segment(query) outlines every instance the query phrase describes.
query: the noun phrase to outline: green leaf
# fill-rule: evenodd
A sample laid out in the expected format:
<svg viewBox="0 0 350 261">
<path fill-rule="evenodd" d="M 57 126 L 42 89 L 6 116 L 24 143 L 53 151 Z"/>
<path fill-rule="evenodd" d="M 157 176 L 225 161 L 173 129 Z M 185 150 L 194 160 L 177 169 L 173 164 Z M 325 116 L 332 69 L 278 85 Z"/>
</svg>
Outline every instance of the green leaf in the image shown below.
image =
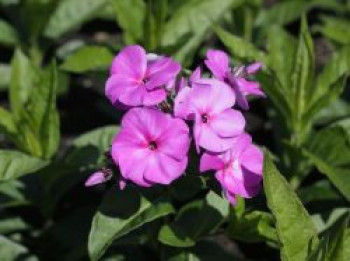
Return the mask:
<svg viewBox="0 0 350 261">
<path fill-rule="evenodd" d="M 26 104 L 22 113 L 21 124 L 27 124 L 28 128 L 31 129 L 34 135 L 40 144 L 40 151 L 37 156 L 48 159 L 54 155 L 58 147 L 60 135 L 59 130 L 59 119 L 58 112 L 56 108 L 57 82 L 57 71 L 56 64 L 52 63 L 47 69 L 43 71 L 37 86 L 33 89 L 27 104 Z M 28 133 L 24 132 L 24 136 Z"/>
<path fill-rule="evenodd" d="M 0 182 L 0 205 L 2 208 L 9 207 L 20 206 L 29 205 L 30 203 L 26 197 L 24 192 L 25 186 L 22 181 L 16 180 L 11 180 L 4 182 Z"/>
<path fill-rule="evenodd" d="M 0 132 L 4 133 L 10 136 L 15 136 L 16 132 L 17 132 L 17 128 L 15 123 L 13 117 L 10 112 L 0 107 Z"/>
<path fill-rule="evenodd" d="M 25 260 L 28 261 L 37 261 L 38 259 L 34 256 L 30 255 L 27 248 L 17 243 L 16 243 L 1 235 L 0 236 L 0 246 L 1 260 L 4 261 L 10 261 L 24 259 L 22 258 L 26 257 Z"/>
<path fill-rule="evenodd" d="M 313 0 L 309 1 L 301 0 L 292 0 L 288 1 L 281 1 L 277 3 L 270 8 L 261 11 L 258 16 L 256 20 L 256 26 L 263 26 L 267 28 L 271 25 L 280 25 L 280 26 L 288 24 L 296 20 L 313 8 L 325 8 L 329 10 L 338 10 L 343 7 L 331 0 Z"/>
<path fill-rule="evenodd" d="M 234 239 L 241 240 L 245 242 L 260 242 L 267 241 L 278 242 L 278 239 L 276 231 L 274 227 L 274 221 L 272 217 L 269 213 L 258 211 L 252 211 L 254 212 L 247 213 L 242 217 L 233 216 L 230 222 L 227 232 L 230 237 Z"/>
<path fill-rule="evenodd" d="M 349 212 L 341 217 L 337 221 L 325 234 L 322 238 L 317 248 L 310 255 L 307 260 L 310 261 L 346 261 L 346 251 L 347 247 L 346 242 L 346 232 L 347 226 L 349 222 Z"/>
<path fill-rule="evenodd" d="M 304 152 L 321 173 L 325 174 L 344 196 L 348 200 L 350 200 L 350 171 L 349 167 L 350 161 L 350 149 L 349 138 L 343 128 L 339 127 L 331 127 L 318 132 L 307 146 Z"/>
<path fill-rule="evenodd" d="M 101 69 L 107 69 L 110 65 L 113 59 L 113 55 L 109 49 L 101 46 L 86 46 L 79 49 L 74 53 L 66 58 L 65 62 L 59 67 L 62 69 L 69 72 L 78 73 L 83 73 L 89 71 Z"/>
<path fill-rule="evenodd" d="M 93 218 L 92 225 L 89 237 L 88 247 L 89 255 L 92 260 L 98 260 L 112 243 L 113 241 L 143 225 L 144 224 L 174 212 L 174 210 L 171 204 L 161 199 L 153 202 L 150 201 L 129 187 L 122 191 L 112 189 L 106 194 L 102 203 L 99 209 Z"/>
<path fill-rule="evenodd" d="M 170 188 L 170 192 L 173 197 L 177 200 L 184 201 L 191 199 L 193 197 L 203 189 L 205 188 L 205 182 L 202 177 L 193 175 L 186 175 L 181 178 L 175 181 L 174 182 Z"/>
<path fill-rule="evenodd" d="M 306 110 L 307 104 L 312 97 L 314 76 L 314 52 L 312 39 L 307 27 L 307 22 L 304 16 L 302 20 L 298 44 L 294 66 L 294 71 L 292 77 L 292 94 L 293 122 L 292 126 L 295 133 L 298 136 L 299 140 L 305 127 L 302 124 L 302 118 L 303 114 Z M 300 140 L 296 141 L 296 143 L 300 143 Z"/>
<path fill-rule="evenodd" d="M 20 119 L 22 110 L 24 106 L 27 102 L 29 98 L 30 92 L 37 82 L 39 78 L 39 73 L 38 69 L 34 67 L 28 58 L 18 49 L 17 49 L 12 60 L 11 65 L 10 91 L 10 100 L 11 110 L 15 117 L 16 121 Z"/>
<path fill-rule="evenodd" d="M 349 160 L 350 150 L 348 137 L 344 130 L 340 128 L 333 128 L 322 131 L 316 135 L 315 140 L 322 141 L 322 144 L 317 144 L 314 142 L 310 145 L 304 151 L 305 155 L 308 157 L 321 173 L 325 174 L 331 181 L 339 190 L 343 194 L 347 200 L 350 200 L 350 177 Z"/>
<path fill-rule="evenodd" d="M 325 16 L 320 17 L 322 21 L 322 25 L 316 27 L 316 31 L 320 32 L 326 37 L 338 43 L 343 44 L 350 44 L 350 33 L 348 29 L 350 27 L 350 23 L 349 21 L 344 19 Z"/>
<path fill-rule="evenodd" d="M 314 117 L 324 108 L 329 105 L 339 97 L 343 90 L 345 85 L 345 80 L 350 71 L 350 47 L 344 47 L 333 55 L 332 59 L 328 62 L 322 72 L 317 79 L 317 84 L 310 98 L 309 104 L 307 109 L 307 113 L 304 117 L 304 122 L 310 121 Z"/>
<path fill-rule="evenodd" d="M 219 5 L 216 0 L 187 0 L 173 13 L 171 18 L 164 28 L 164 32 L 161 43 L 162 47 L 167 49 L 175 49 L 176 51 L 174 56 L 177 60 L 182 61 L 189 60 L 191 54 L 200 44 L 205 36 L 213 25 L 221 20 L 226 12 L 239 5 L 243 1 L 239 0 L 221 0 Z"/>
<path fill-rule="evenodd" d="M 0 234 L 4 235 L 5 234 L 21 231 L 29 229 L 29 228 L 28 224 L 24 222 L 21 218 L 17 217 L 9 217 L 0 220 Z"/>
<path fill-rule="evenodd" d="M 146 16 L 146 6 L 144 0 L 112 0 L 112 4 L 114 5 L 114 10 L 116 14 L 117 24 L 123 29 L 124 37 L 124 41 L 128 44 L 135 43 L 143 38 L 144 34 L 143 32 L 145 16 Z"/>
<path fill-rule="evenodd" d="M 2 90 L 6 90 L 8 88 L 10 81 L 10 74 L 11 74 L 10 70 L 10 66 L 6 64 L 0 64 L 0 91 Z"/>
<path fill-rule="evenodd" d="M 18 36 L 16 31 L 10 24 L 3 20 L 0 20 L 0 44 L 8 46 L 12 46 L 17 44 L 19 42 L 18 40 Z"/>
<path fill-rule="evenodd" d="M 265 154 L 264 169 L 264 188 L 267 200 L 268 206 L 272 213 L 276 221 L 276 226 L 278 237 L 282 245 L 281 248 L 281 260 L 296 261 L 305 260 L 309 252 L 318 241 L 317 232 L 311 218 L 304 207 L 283 176 L 277 170 L 269 156 Z"/>
<path fill-rule="evenodd" d="M 217 229 L 228 215 L 229 209 L 229 204 L 227 200 L 219 196 L 213 192 L 209 192 L 204 200 L 192 201 L 181 208 L 173 223 L 163 226 L 158 235 L 159 241 L 165 244 L 176 247 L 189 247 L 194 245 L 195 241 Z M 201 219 L 201 223 L 197 221 Z"/>
<path fill-rule="evenodd" d="M 260 61 L 264 63 L 266 63 L 266 59 L 267 59 L 264 53 L 256 48 L 253 44 L 247 42 L 241 38 L 230 33 L 223 29 L 219 27 L 215 27 L 215 31 L 217 35 L 221 41 L 229 51 L 232 55 L 233 57 L 238 58 L 245 61 Z"/>
<path fill-rule="evenodd" d="M 281 83 L 281 90 L 285 95 L 289 97 L 291 93 L 290 87 L 292 83 L 292 77 L 291 77 L 294 67 L 294 63 L 297 47 L 297 42 L 295 38 L 287 32 L 281 28 L 277 26 L 270 26 L 268 34 L 268 48 L 269 54 L 268 58 L 269 66 L 275 73 Z"/>
<path fill-rule="evenodd" d="M 33 157 L 27 155 L 17 151 L 7 150 L 0 150 L 0 181 L 4 181 L 18 178 L 24 175 L 35 172 L 40 169 L 44 167 L 47 163 L 47 162 L 37 158 Z"/>
<path fill-rule="evenodd" d="M 62 0 L 56 9 L 51 16 L 47 25 L 44 32 L 44 35 L 49 38 L 56 39 L 68 32 L 75 29 L 88 20 L 93 17 L 95 13 L 102 9 L 104 5 L 109 1 L 107 0 L 83 0 L 85 1 L 77 0 Z"/>
</svg>

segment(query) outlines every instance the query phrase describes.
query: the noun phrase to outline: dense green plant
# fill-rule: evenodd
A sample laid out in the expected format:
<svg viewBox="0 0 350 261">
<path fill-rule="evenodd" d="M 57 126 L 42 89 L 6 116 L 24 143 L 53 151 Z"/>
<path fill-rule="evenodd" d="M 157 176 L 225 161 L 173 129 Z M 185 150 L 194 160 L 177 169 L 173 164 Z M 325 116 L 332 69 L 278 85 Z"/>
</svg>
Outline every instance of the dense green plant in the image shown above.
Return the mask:
<svg viewBox="0 0 350 261">
<path fill-rule="evenodd" d="M 350 111 L 347 92 L 350 69 L 350 50 L 348 28 L 349 3 L 322 0 L 306 1 L 299 0 L 281 1 L 269 8 L 264 8 L 261 1 L 223 0 L 178 0 L 174 1 L 154 0 L 96 0 L 92 1 L 70 0 L 0 0 L 0 44 L 6 52 L 13 52 L 11 63 L 0 57 L 0 248 L 0 260 L 248 260 L 258 260 L 319 261 L 324 260 L 335 261 L 350 260 L 349 202 L 350 198 Z M 215 32 L 218 39 L 231 54 L 233 63 L 261 61 L 265 67 L 257 76 L 268 97 L 262 102 L 252 102 L 252 107 L 263 108 L 262 112 L 253 110 L 250 114 L 262 121 L 253 133 L 264 137 L 259 142 L 265 148 L 264 179 L 263 191 L 257 198 L 250 201 L 240 198 L 234 208 L 225 200 L 209 175 L 199 175 L 196 162 L 191 163 L 185 175 L 168 187 L 141 188 L 131 185 L 121 192 L 113 182 L 93 189 L 82 188 L 84 181 L 91 172 L 104 166 L 109 160 L 105 155 L 118 128 L 116 119 L 107 104 L 101 104 L 111 124 L 68 138 L 62 134 L 62 113 L 56 97 L 70 84 L 71 89 L 79 87 L 75 78 L 89 79 L 96 70 L 104 77 L 116 51 L 125 44 L 141 44 L 150 52 L 169 54 L 189 65 L 202 54 L 203 44 L 214 49 L 216 42 L 210 32 Z M 118 39 L 100 43 L 93 40 L 91 44 L 79 41 L 75 34 L 83 24 L 97 19 L 112 21 Z M 330 43 L 332 53 L 323 65 L 317 63 L 316 43 L 310 31 Z M 306 19 L 302 14 L 315 9 L 322 10 L 309 30 Z M 282 26 L 301 21 L 298 38 Z M 90 107 L 79 97 L 75 97 L 76 106 Z M 230 251 L 230 243 L 244 250 Z M 67 73 L 73 74 L 71 83 L 67 79 Z"/>
</svg>

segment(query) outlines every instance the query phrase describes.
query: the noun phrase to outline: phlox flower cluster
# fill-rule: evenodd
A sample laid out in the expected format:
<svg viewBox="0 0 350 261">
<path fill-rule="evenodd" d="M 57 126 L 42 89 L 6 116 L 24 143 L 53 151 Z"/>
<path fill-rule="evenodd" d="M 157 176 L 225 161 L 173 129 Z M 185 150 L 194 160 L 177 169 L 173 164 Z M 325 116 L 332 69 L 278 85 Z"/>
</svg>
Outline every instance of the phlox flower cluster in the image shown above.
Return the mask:
<svg viewBox="0 0 350 261">
<path fill-rule="evenodd" d="M 259 192 L 262 175 L 263 152 L 253 144 L 251 136 L 244 131 L 246 123 L 241 110 L 249 110 L 247 95 L 264 96 L 258 82 L 249 80 L 250 75 L 255 74 L 261 67 L 261 63 L 255 63 L 248 66 L 230 67 L 229 57 L 225 52 L 217 50 L 208 50 L 204 63 L 213 77 L 203 77 L 200 66 L 187 78 L 181 76 L 181 65 L 171 58 L 148 53 L 140 46 L 132 45 L 124 48 L 113 60 L 105 90 L 106 97 L 118 109 L 125 111 L 121 124 L 120 132 L 114 137 L 110 154 L 114 164 L 119 168 L 121 174 L 120 187 L 123 188 L 129 181 L 145 188 L 157 184 L 167 185 L 184 175 L 189 161 L 189 151 L 192 140 L 200 157 L 200 172 L 215 170 L 215 177 L 221 186 L 225 196 L 234 206 L 237 196 L 251 198 Z M 101 170 L 91 175 L 85 184 L 90 186 L 102 183 L 111 178 L 111 171 Z"/>
</svg>

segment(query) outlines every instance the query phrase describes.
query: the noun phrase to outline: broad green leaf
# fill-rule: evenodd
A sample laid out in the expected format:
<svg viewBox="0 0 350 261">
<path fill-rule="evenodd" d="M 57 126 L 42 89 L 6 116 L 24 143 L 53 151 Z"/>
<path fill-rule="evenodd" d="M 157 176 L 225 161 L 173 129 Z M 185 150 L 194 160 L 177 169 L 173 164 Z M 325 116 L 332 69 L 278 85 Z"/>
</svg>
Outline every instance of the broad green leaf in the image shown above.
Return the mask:
<svg viewBox="0 0 350 261">
<path fill-rule="evenodd" d="M 7 150 L 0 150 L 0 181 L 4 181 L 18 178 L 24 175 L 35 172 L 43 167 L 48 163 L 40 159 L 33 157 L 27 155 L 17 151 Z"/>
<path fill-rule="evenodd" d="M 272 217 L 269 213 L 258 211 L 254 211 L 249 213 L 244 214 L 242 217 L 232 216 L 229 225 L 227 232 L 230 237 L 234 239 L 241 240 L 245 242 L 260 242 L 267 241 L 278 242 L 278 239 L 276 231 L 274 227 L 274 221 Z"/>
<path fill-rule="evenodd" d="M 24 123 L 28 125 L 39 142 L 41 147 L 40 154 L 36 156 L 48 159 L 54 155 L 58 147 L 60 135 L 59 130 L 59 119 L 58 112 L 56 108 L 57 80 L 57 71 L 56 64 L 52 63 L 47 69 L 43 71 L 37 86 L 34 87 L 22 114 L 22 124 Z M 26 133 L 22 134 L 26 136 Z"/>
<path fill-rule="evenodd" d="M 11 67 L 6 64 L 0 64 L 0 91 L 8 89 L 8 88 L 10 81 L 10 74 L 11 74 L 10 70 L 12 70 L 9 68 Z"/>
<path fill-rule="evenodd" d="M 116 17 L 118 24 L 123 30 L 124 35 L 124 39 L 127 44 L 134 43 L 141 40 L 144 36 L 143 30 L 144 26 L 143 27 L 146 14 L 146 6 L 144 0 L 112 0 L 111 3 L 113 4 L 115 13 L 116 13 Z"/>
<path fill-rule="evenodd" d="M 306 110 L 307 102 L 311 99 L 313 90 L 314 70 L 314 52 L 312 39 L 307 26 L 306 18 L 304 16 L 302 20 L 298 44 L 294 66 L 294 71 L 292 75 L 292 92 L 293 124 L 293 129 L 299 140 L 300 136 L 304 133 L 302 133 L 305 126 L 302 125 L 302 118 L 303 114 Z M 300 140 L 295 142 L 300 143 Z"/>
<path fill-rule="evenodd" d="M 0 133 L 4 133 L 11 136 L 15 135 L 17 131 L 17 128 L 15 123 L 13 117 L 10 112 L 0 107 Z"/>
<path fill-rule="evenodd" d="M 296 261 L 305 260 L 308 255 L 310 249 L 313 249 L 314 245 L 318 242 L 317 232 L 312 220 L 300 201 L 286 180 L 277 170 L 269 156 L 265 154 L 264 169 L 264 188 L 268 206 L 272 213 L 276 221 L 276 226 L 278 237 L 282 245 L 281 248 L 281 260 Z"/>
<path fill-rule="evenodd" d="M 103 69 L 107 69 L 110 65 L 113 59 L 113 55 L 109 49 L 105 47 L 99 46 L 85 46 L 78 50 L 74 53 L 66 58 L 65 62 L 59 67 L 62 69 L 69 72 L 81 73 L 94 70 Z"/>
<path fill-rule="evenodd" d="M 11 46 L 16 45 L 18 42 L 18 36 L 16 31 L 10 24 L 5 21 L 0 19 L 0 45 L 4 45 Z"/>
<path fill-rule="evenodd" d="M 30 93 L 32 89 L 38 81 L 39 77 L 39 73 L 38 69 L 34 67 L 27 57 L 18 49 L 17 49 L 12 60 L 11 65 L 10 91 L 10 100 L 11 110 L 15 117 L 16 121 L 20 119 L 23 107 L 27 102 L 29 98 Z"/>
<path fill-rule="evenodd" d="M 333 200 L 335 201 L 340 199 L 340 196 L 334 188 L 333 188 L 328 180 L 322 180 L 313 184 L 313 185 L 301 188 L 298 192 L 298 194 L 304 204 L 308 204 L 314 202 L 327 201 L 327 200 L 331 201 Z"/>
<path fill-rule="evenodd" d="M 172 17 L 165 26 L 161 44 L 163 48 L 174 49 L 176 50 L 174 57 L 181 62 L 189 59 L 189 55 L 199 46 L 206 34 L 212 26 L 223 18 L 224 13 L 241 4 L 242 0 L 221 0 L 219 5 L 216 0 L 188 0 L 181 5 L 172 15 Z"/>
<path fill-rule="evenodd" d="M 229 204 L 227 200 L 217 195 L 213 192 L 209 192 L 204 200 L 199 200 L 190 202 L 180 209 L 180 210 L 172 223 L 163 227 L 158 234 L 159 241 L 165 244 L 176 247 L 189 247 L 194 245 L 196 241 L 217 229 L 228 215 L 229 209 Z M 201 223 L 197 221 L 201 219 Z"/>
<path fill-rule="evenodd" d="M 156 219 L 174 212 L 172 205 L 166 201 L 161 199 L 153 202 L 150 201 L 129 187 L 122 191 L 111 189 L 106 195 L 99 209 L 93 218 L 92 225 L 89 237 L 88 247 L 89 255 L 92 260 L 98 260 L 112 243 L 115 240 L 143 225 Z"/>
<path fill-rule="evenodd" d="M 271 26 L 268 31 L 268 49 L 269 53 L 268 58 L 269 67 L 273 70 L 281 83 L 281 90 L 285 95 L 289 97 L 291 92 L 290 88 L 291 84 L 292 77 L 291 77 L 294 67 L 294 63 L 297 47 L 297 42 L 295 38 L 287 32 L 280 27 L 276 26 Z"/>
<path fill-rule="evenodd" d="M 290 23 L 296 20 L 313 8 L 326 8 L 335 10 L 339 10 L 343 7 L 341 5 L 332 0 L 292 0 L 288 1 L 281 1 L 277 3 L 268 9 L 262 10 L 256 20 L 256 26 L 264 26 L 267 28 L 271 25 L 285 25 Z"/>
<path fill-rule="evenodd" d="M 25 186 L 22 181 L 16 180 L 11 180 L 4 182 L 0 182 L 0 205 L 2 208 L 9 207 L 20 206 L 29 205 L 30 203 L 28 199 L 26 197 L 24 191 Z"/>
<path fill-rule="evenodd" d="M 321 33 L 328 38 L 336 42 L 343 44 L 350 44 L 350 33 L 348 28 L 350 27 L 350 21 L 345 19 L 322 16 L 321 19 L 323 23 L 322 25 L 316 27 L 316 30 Z"/>
<path fill-rule="evenodd" d="M 294 0 L 290 1 L 282 1 L 274 5 L 270 8 L 260 12 L 256 20 L 256 26 L 271 25 L 284 25 L 289 23 L 299 18 L 307 9 L 308 5 L 307 1 L 299 0 Z"/>
<path fill-rule="evenodd" d="M 60 1 L 44 0 L 27 0 L 22 2 L 21 9 L 21 15 L 27 31 L 31 42 L 37 42 L 39 37 L 42 33 L 57 4 Z"/>
<path fill-rule="evenodd" d="M 77 28 L 83 23 L 91 18 L 97 12 L 102 9 L 108 0 L 83 0 L 85 1 L 77 0 L 61 0 L 56 9 L 51 16 L 45 29 L 44 35 L 49 38 L 56 39 L 68 32 Z"/>
<path fill-rule="evenodd" d="M 200 191 L 205 188 L 205 182 L 202 177 L 193 175 L 186 175 L 181 178 L 175 181 L 174 182 L 170 188 L 170 192 L 173 197 L 177 200 L 184 201 L 188 200 L 195 196 Z"/>
<path fill-rule="evenodd" d="M 223 29 L 219 27 L 215 27 L 215 31 L 217 35 L 221 41 L 229 51 L 232 55 L 233 57 L 238 58 L 242 60 L 249 61 L 260 61 L 264 63 L 266 63 L 266 55 L 261 51 L 257 49 L 256 48 L 253 44 L 247 42 L 241 38 L 230 33 Z"/>
<path fill-rule="evenodd" d="M 333 209 L 327 209 L 327 203 L 328 202 L 324 201 L 321 203 L 323 207 L 324 206 L 325 210 L 314 214 L 312 216 L 315 225 L 317 229 L 319 234 L 323 234 L 328 230 L 343 216 L 349 213 L 349 208 L 344 207 L 340 208 L 332 208 L 334 206 L 334 202 L 332 207 L 331 205 L 330 207 Z"/>
<path fill-rule="evenodd" d="M 322 72 L 317 79 L 317 84 L 315 89 L 314 89 L 307 109 L 307 113 L 304 117 L 304 121 L 310 121 L 310 119 L 316 115 L 319 111 L 327 106 L 337 99 L 343 90 L 345 83 L 346 76 L 350 73 L 350 47 L 344 47 L 333 55 L 332 59 L 328 62 Z"/>
<path fill-rule="evenodd" d="M 17 217 L 9 217 L 0 220 L 0 234 L 4 235 L 5 234 L 21 231 L 29 229 L 29 225 L 22 220 L 21 218 Z"/>
<path fill-rule="evenodd" d="M 350 199 L 350 171 L 349 167 L 350 159 L 350 149 L 349 138 L 344 130 L 340 127 L 334 127 L 332 128 L 325 129 L 317 133 L 308 145 L 304 152 L 321 173 L 325 174 L 330 180 L 349 201 Z"/>
<path fill-rule="evenodd" d="M 346 240 L 346 231 L 349 221 L 349 211 L 348 213 L 339 218 L 335 224 L 324 234 L 317 248 L 310 255 L 307 260 L 310 261 L 346 261 L 346 247 L 347 249 Z"/>
<path fill-rule="evenodd" d="M 325 107 L 316 115 L 314 119 L 316 123 L 317 124 L 326 125 L 332 122 L 336 125 L 342 121 L 346 123 L 349 120 L 347 119 L 350 115 L 350 105 L 349 103 L 339 98 L 338 99 L 326 107 Z M 347 126 L 350 126 L 345 124 L 345 125 L 344 126 L 344 128 L 350 130 Z M 343 125 L 344 123 L 342 124 L 339 125 Z"/>
<path fill-rule="evenodd" d="M 1 235 L 0 236 L 0 246 L 1 260 L 4 261 L 22 260 L 29 261 L 37 261 L 38 259 L 34 256 L 30 255 L 27 248 Z"/>
</svg>

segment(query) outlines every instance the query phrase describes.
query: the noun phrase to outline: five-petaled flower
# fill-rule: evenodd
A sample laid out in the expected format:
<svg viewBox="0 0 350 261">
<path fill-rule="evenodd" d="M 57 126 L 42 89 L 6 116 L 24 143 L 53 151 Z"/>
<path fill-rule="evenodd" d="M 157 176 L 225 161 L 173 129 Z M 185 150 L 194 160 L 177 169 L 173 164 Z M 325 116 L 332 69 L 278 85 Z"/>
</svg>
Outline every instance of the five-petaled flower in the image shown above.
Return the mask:
<svg viewBox="0 0 350 261">
<path fill-rule="evenodd" d="M 263 161 L 263 153 L 259 148 L 252 144 L 251 137 L 247 134 L 243 134 L 235 139 L 235 142 L 231 149 L 223 153 L 219 154 L 207 152 L 201 157 L 200 170 L 202 172 L 209 170 L 216 170 L 215 177 L 220 183 L 228 200 L 234 205 L 236 202 L 236 194 L 244 198 L 250 198 L 256 195 L 260 189 L 260 183 L 262 179 Z"/>
<path fill-rule="evenodd" d="M 181 69 L 180 65 L 169 57 L 159 57 L 149 56 L 148 59 L 145 50 L 141 47 L 136 45 L 132 45 L 125 48 L 114 58 L 110 71 L 110 76 L 106 82 L 105 93 L 109 100 L 115 105 L 120 104 L 126 106 L 151 106 L 159 104 L 166 99 L 167 93 L 166 86 L 169 82 L 173 81 Z"/>
<path fill-rule="evenodd" d="M 193 83 L 191 87 L 184 87 L 175 99 L 175 109 L 174 107 L 175 116 L 183 118 L 187 120 L 194 120 L 194 137 L 198 152 L 200 147 L 213 152 L 222 152 L 232 147 L 235 137 L 244 132 L 245 120 L 241 112 L 231 108 L 235 103 L 235 96 L 228 85 L 215 79 L 200 79 Z"/>
<path fill-rule="evenodd" d="M 189 145 L 190 145 L 189 130 L 184 121 L 173 117 L 160 111 L 149 108 L 133 108 L 127 112 L 123 118 L 120 131 L 112 142 L 112 155 L 113 159 L 120 169 L 122 177 L 126 180 L 130 180 L 138 185 L 147 187 L 156 184 L 169 184 L 183 174 L 187 165 Z"/>
<path fill-rule="evenodd" d="M 230 68 L 228 55 L 225 52 L 217 50 L 209 50 L 207 53 L 205 63 L 208 68 L 217 79 L 226 83 L 230 85 L 234 91 L 236 95 L 237 104 L 241 108 L 245 110 L 249 109 L 249 105 L 246 96 L 251 95 L 264 97 L 265 96 L 258 82 L 246 80 L 246 77 L 251 74 L 254 74 L 261 68 L 262 64 L 260 63 L 254 63 L 246 67 L 243 66 L 235 68 Z"/>
</svg>

